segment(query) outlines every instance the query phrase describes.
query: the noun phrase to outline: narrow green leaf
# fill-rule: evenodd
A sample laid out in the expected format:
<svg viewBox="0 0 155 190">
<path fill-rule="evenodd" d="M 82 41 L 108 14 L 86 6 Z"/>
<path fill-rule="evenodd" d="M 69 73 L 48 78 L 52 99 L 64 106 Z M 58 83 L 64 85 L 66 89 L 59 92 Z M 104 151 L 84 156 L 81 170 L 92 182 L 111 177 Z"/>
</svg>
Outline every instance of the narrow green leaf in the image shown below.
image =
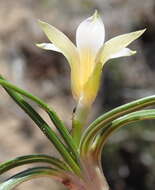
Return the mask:
<svg viewBox="0 0 155 190">
<path fill-rule="evenodd" d="M 155 119 L 155 109 L 150 109 L 148 110 L 138 111 L 131 113 L 128 114 L 115 120 L 110 123 L 112 124 L 107 125 L 106 129 L 105 126 L 99 135 L 97 135 L 97 136 L 94 143 L 93 157 L 98 157 L 98 159 L 100 159 L 102 150 L 105 143 L 110 136 L 118 129 L 122 127 L 126 126 L 131 123 L 134 123 L 139 121 L 146 120 Z"/>
<path fill-rule="evenodd" d="M 68 171 L 69 169 L 66 164 L 62 161 L 58 159 L 47 155 L 41 154 L 38 154 L 34 155 L 29 155 L 18 157 L 2 163 L 0 163 L 0 174 L 2 174 L 7 171 L 18 166 L 21 166 L 26 164 L 42 162 L 42 163 L 46 163 L 50 164 L 55 167 L 59 169 Z"/>
<path fill-rule="evenodd" d="M 16 187 L 22 183 L 32 179 L 34 178 L 47 177 L 53 178 L 61 181 L 63 178 L 63 173 L 61 173 L 61 171 L 56 170 L 52 168 L 46 167 L 35 167 L 37 168 L 32 168 L 24 171 L 13 176 L 7 180 L 0 184 L 0 190 L 10 190 Z"/>
<path fill-rule="evenodd" d="M 76 161 L 79 162 L 78 157 L 80 156 L 78 156 L 79 154 L 78 153 L 76 144 L 74 142 L 72 137 L 67 129 L 59 118 L 56 117 L 58 116 L 54 116 L 52 111 L 49 110 L 48 113 L 49 116 L 58 130 L 61 135 L 68 146 L 70 151 L 71 151 Z"/>
<path fill-rule="evenodd" d="M 155 95 L 151 96 L 150 96 L 134 101 L 130 103 L 125 104 L 114 109 L 104 114 L 99 117 L 93 122 L 90 125 L 86 130 L 83 135 L 81 142 L 80 148 L 81 154 L 85 154 L 88 150 L 92 143 L 94 139 L 94 138 L 100 130 L 107 126 L 107 124 L 111 123 L 114 120 L 126 114 L 130 113 L 134 111 L 140 110 L 144 108 L 155 104 Z"/>
<path fill-rule="evenodd" d="M 65 146 L 61 141 L 57 135 L 48 125 L 34 109 L 24 100 L 22 96 L 12 90 L 8 89 L 10 88 L 5 87 L 5 89 L 7 92 L 20 107 L 24 110 L 37 125 L 46 136 L 53 144 L 59 152 L 63 158 L 68 164 L 76 174 L 80 175 L 80 169 L 78 165 L 75 160 L 74 160 L 72 156 Z"/>
<path fill-rule="evenodd" d="M 4 87 L 8 88 L 17 92 L 22 95 L 23 95 L 33 101 L 37 104 L 43 109 L 47 112 L 51 119 L 53 123 L 56 127 L 64 140 L 68 146 L 69 146 L 70 150 L 76 159 L 77 162 L 78 155 L 77 148 L 73 140 L 73 139 L 68 130 L 65 126 L 64 124 L 60 119 L 56 113 L 56 112 L 40 99 L 37 97 L 15 86 L 3 79 L 4 78 L 0 76 L 0 84 Z"/>
</svg>

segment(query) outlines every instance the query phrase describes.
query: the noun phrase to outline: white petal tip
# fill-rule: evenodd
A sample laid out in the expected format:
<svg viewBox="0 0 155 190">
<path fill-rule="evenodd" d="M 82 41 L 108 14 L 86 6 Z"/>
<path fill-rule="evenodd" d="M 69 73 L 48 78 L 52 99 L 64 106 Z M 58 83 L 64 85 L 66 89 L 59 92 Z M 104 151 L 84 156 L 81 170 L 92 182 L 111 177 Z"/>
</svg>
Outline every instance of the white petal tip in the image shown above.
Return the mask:
<svg viewBox="0 0 155 190">
<path fill-rule="evenodd" d="M 100 17 L 100 16 L 97 9 L 96 9 L 93 15 L 93 18 L 94 20 Z"/>
<path fill-rule="evenodd" d="M 143 34 L 146 30 L 146 29 L 145 27 L 143 30 L 141 30 Z"/>
<path fill-rule="evenodd" d="M 42 48 L 42 45 L 38 43 L 34 45 L 37 45 L 35 46 Z"/>
<path fill-rule="evenodd" d="M 117 58 L 122 57 L 131 56 L 137 53 L 135 52 L 137 51 L 133 51 L 128 48 L 125 48 L 120 51 L 110 56 L 112 57 L 109 58 L 114 59 L 112 58 Z"/>
<path fill-rule="evenodd" d="M 42 49 L 46 49 L 46 43 L 39 43 L 35 44 L 36 46 Z"/>
<path fill-rule="evenodd" d="M 49 24 L 43 21 L 39 20 L 38 21 L 39 26 L 43 29 L 44 28 L 48 25 L 49 25 Z"/>
<path fill-rule="evenodd" d="M 38 21 L 39 25 L 45 23 L 43 21 L 39 20 Z"/>
<path fill-rule="evenodd" d="M 138 34 L 137 35 L 139 38 L 146 30 L 146 28 L 141 30 L 134 32 Z"/>
<path fill-rule="evenodd" d="M 38 43 L 34 45 L 36 45 L 36 46 L 42 49 L 49 50 L 47 47 L 46 43 Z"/>
<path fill-rule="evenodd" d="M 124 56 L 131 56 L 137 53 L 137 51 L 134 51 L 128 48 L 124 48 L 125 51 L 126 49 L 126 53 L 124 50 Z"/>
<path fill-rule="evenodd" d="M 63 52 L 59 51 L 61 50 L 55 46 L 53 45 L 55 44 L 49 43 L 39 43 L 41 44 L 37 43 L 36 46 L 42 49 L 55 51 L 61 53 Z"/>
<path fill-rule="evenodd" d="M 136 51 L 130 51 L 130 55 L 128 56 L 136 54 L 138 52 Z"/>
</svg>

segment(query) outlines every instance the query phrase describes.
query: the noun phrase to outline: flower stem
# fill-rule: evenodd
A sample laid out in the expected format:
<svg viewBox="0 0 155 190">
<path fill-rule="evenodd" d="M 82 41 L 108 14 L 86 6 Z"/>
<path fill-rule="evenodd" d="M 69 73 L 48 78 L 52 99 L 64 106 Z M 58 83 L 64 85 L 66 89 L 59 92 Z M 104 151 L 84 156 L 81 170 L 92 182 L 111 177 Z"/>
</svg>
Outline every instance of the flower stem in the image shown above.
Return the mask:
<svg viewBox="0 0 155 190">
<path fill-rule="evenodd" d="M 83 104 L 81 104 L 80 100 L 79 102 L 74 113 L 73 112 L 72 128 L 72 133 L 73 139 L 77 146 L 79 146 L 82 134 L 82 132 L 87 120 L 90 108 L 91 107 Z"/>
</svg>

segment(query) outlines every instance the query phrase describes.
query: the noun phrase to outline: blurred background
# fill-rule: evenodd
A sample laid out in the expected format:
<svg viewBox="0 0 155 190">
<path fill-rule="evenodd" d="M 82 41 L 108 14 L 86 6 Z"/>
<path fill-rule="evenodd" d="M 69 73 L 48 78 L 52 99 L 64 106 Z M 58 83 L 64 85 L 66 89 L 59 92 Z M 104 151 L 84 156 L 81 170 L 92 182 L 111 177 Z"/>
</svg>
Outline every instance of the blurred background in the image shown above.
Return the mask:
<svg viewBox="0 0 155 190">
<path fill-rule="evenodd" d="M 155 0 L 142 0 L 138 1 L 132 0 L 35 0 L 18 0 L 14 1 L 6 0 L 0 0 L 0 73 L 13 83 L 42 98 L 56 110 L 69 127 L 71 124 L 71 116 L 75 103 L 72 98 L 70 87 L 69 67 L 64 57 L 59 54 L 54 52 L 44 51 L 36 47 L 34 43 L 45 42 L 49 42 L 38 26 L 37 20 L 40 19 L 54 25 L 60 29 L 66 34 L 75 42 L 75 34 L 78 24 L 83 20 L 93 14 L 94 10 L 98 9 L 103 19 L 106 30 L 106 40 L 114 36 L 140 29 L 148 28 L 144 35 L 130 46 L 138 52 L 135 56 L 127 58 L 123 58 L 108 62 L 104 68 L 101 89 L 94 106 L 90 121 L 94 119 L 102 113 L 123 104 L 145 96 L 155 94 L 155 16 Z M 120 130 L 109 140 L 104 150 L 102 162 L 103 162 L 103 169 L 112 190 L 151 190 L 155 189 L 155 121 L 148 121 L 146 122 L 140 122 Z M 45 153 L 51 155 L 56 155 L 55 150 L 29 118 L 15 104 L 1 88 L 0 91 L 0 162 L 19 156 L 36 153 Z M 17 188 L 18 190 L 33 189 L 37 186 L 37 190 L 46 189 L 46 190 L 53 189 L 57 190 L 65 189 L 55 182 L 47 179 L 40 179 L 28 182 Z M 15 169 L 0 177 L 0 181 L 22 169 L 27 167 Z M 40 113 L 48 120 L 47 116 L 42 111 L 37 108 Z"/>
</svg>

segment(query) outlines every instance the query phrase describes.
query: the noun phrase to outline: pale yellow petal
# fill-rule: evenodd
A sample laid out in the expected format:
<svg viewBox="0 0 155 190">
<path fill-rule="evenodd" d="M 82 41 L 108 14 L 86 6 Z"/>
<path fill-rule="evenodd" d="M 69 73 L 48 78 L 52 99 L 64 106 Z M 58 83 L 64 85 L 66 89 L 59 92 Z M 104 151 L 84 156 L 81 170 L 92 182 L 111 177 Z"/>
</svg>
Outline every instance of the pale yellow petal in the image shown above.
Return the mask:
<svg viewBox="0 0 155 190">
<path fill-rule="evenodd" d="M 128 48 L 125 48 L 120 51 L 116 53 L 111 55 L 110 58 L 111 59 L 122 57 L 130 56 L 136 54 L 136 51 L 133 51 Z"/>
<path fill-rule="evenodd" d="M 134 32 L 125 34 L 117 36 L 106 42 L 101 52 L 100 53 L 100 58 L 99 58 L 102 62 L 103 64 L 108 60 L 112 57 L 111 56 L 118 53 L 126 47 L 132 42 L 138 38 L 144 33 L 146 29 L 142 30 L 141 30 Z"/>
<path fill-rule="evenodd" d="M 55 46 L 54 44 L 50 43 L 39 43 L 37 44 L 36 45 L 36 46 L 42 49 L 55 51 L 58 52 L 62 53 L 60 49 Z"/>
<path fill-rule="evenodd" d="M 97 95 L 99 89 L 101 76 L 102 72 L 102 63 L 97 62 L 95 67 L 88 80 L 85 84 L 83 88 L 83 92 L 82 93 L 84 94 L 81 94 L 81 100 L 84 104 L 91 105 L 94 101 Z"/>
<path fill-rule="evenodd" d="M 90 99 L 94 99 L 94 94 L 93 96 L 94 92 L 96 95 L 96 89 L 98 85 L 96 78 L 97 78 L 98 74 L 95 73 L 98 73 L 99 63 L 96 63 L 93 57 L 90 52 L 86 51 L 83 51 L 83 53 L 81 57 L 80 58 L 80 63 L 78 67 L 74 67 L 71 69 L 72 87 L 73 93 L 77 100 L 81 99 L 81 95 L 84 99 L 87 97 L 87 102 L 91 101 L 90 100 Z M 101 66 L 103 65 L 101 64 L 100 64 Z"/>
<path fill-rule="evenodd" d="M 71 86 L 73 97 L 77 100 L 78 100 L 82 89 L 80 81 L 80 70 L 78 65 L 77 64 L 75 65 L 73 64 L 71 71 Z"/>
<path fill-rule="evenodd" d="M 62 52 L 67 59 L 70 65 L 77 61 L 78 59 L 78 55 L 77 48 L 75 46 L 67 36 L 59 30 L 51 25 L 48 24 L 48 23 L 41 21 L 39 21 L 39 24 L 42 29 L 50 41 Z"/>
</svg>

